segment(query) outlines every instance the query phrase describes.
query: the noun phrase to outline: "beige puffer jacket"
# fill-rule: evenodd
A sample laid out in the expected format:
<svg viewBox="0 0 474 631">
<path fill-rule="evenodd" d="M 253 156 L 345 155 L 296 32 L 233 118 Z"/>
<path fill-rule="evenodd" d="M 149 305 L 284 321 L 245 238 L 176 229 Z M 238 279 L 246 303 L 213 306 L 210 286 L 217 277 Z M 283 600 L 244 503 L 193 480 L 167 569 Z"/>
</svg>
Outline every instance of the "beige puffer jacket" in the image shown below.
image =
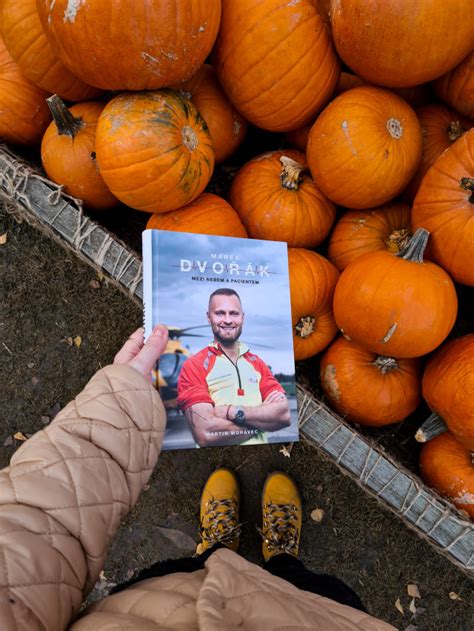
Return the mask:
<svg viewBox="0 0 474 631">
<path fill-rule="evenodd" d="M 69 628 L 75 631 L 153 631 L 203 629 L 209 630 L 258 629 L 273 630 L 320 629 L 325 631 L 360 630 L 387 631 L 393 627 L 356 610 L 298 589 L 228 550 L 219 550 L 208 559 L 205 569 L 189 574 L 178 573 L 141 582 L 94 605 L 69 627 L 77 615 L 84 596 L 95 583 L 104 563 L 108 544 L 123 518 L 133 505 L 155 466 L 161 445 L 165 421 L 163 405 L 156 391 L 139 373 L 129 366 L 105 367 L 94 376 L 81 394 L 63 410 L 49 426 L 36 434 L 15 453 L 8 468 L 0 472 L 0 630 L 5 631 L 49 631 Z"/>
</svg>

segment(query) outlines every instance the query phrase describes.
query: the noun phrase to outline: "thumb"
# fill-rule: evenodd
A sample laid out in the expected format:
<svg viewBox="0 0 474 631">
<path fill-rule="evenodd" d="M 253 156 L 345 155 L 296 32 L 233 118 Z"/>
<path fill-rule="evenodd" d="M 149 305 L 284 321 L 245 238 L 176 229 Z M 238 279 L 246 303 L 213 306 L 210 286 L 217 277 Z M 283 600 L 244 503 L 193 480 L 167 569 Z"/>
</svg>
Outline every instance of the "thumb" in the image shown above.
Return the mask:
<svg viewBox="0 0 474 631">
<path fill-rule="evenodd" d="M 143 347 L 130 363 L 130 365 L 147 377 L 164 351 L 168 341 L 168 329 L 163 325 L 159 325 L 154 328 L 152 333 L 147 339 Z"/>
</svg>

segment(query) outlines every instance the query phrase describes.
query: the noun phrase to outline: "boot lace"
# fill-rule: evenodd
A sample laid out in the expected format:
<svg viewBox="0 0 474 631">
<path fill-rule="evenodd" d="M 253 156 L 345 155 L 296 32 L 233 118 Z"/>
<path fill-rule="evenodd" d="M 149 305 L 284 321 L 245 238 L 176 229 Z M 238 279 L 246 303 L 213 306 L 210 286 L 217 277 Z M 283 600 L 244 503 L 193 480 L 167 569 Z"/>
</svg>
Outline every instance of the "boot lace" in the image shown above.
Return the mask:
<svg viewBox="0 0 474 631">
<path fill-rule="evenodd" d="M 296 555 L 298 550 L 299 540 L 298 515 L 298 508 L 292 504 L 283 505 L 270 503 L 263 506 L 263 528 L 256 527 L 270 552 L 278 551 Z"/>
<path fill-rule="evenodd" d="M 211 544 L 220 543 L 224 544 L 231 543 L 240 536 L 241 530 L 241 524 L 238 524 L 236 506 L 234 501 L 230 499 L 222 499 L 220 500 L 208 500 L 206 507 L 206 518 L 207 523 L 205 527 L 202 522 L 200 528 L 200 533 L 202 540 Z"/>
</svg>

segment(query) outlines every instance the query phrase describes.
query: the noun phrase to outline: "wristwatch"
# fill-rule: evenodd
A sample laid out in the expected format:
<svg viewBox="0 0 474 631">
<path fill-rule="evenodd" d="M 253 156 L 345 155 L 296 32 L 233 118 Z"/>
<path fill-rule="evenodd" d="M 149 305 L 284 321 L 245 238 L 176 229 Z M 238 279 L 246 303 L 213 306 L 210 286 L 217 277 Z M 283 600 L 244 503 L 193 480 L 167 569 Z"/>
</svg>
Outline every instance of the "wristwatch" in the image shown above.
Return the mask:
<svg viewBox="0 0 474 631">
<path fill-rule="evenodd" d="M 246 416 L 244 411 L 241 407 L 237 407 L 234 413 L 234 415 L 233 422 L 237 425 L 242 427 L 245 426 L 246 422 Z"/>
</svg>

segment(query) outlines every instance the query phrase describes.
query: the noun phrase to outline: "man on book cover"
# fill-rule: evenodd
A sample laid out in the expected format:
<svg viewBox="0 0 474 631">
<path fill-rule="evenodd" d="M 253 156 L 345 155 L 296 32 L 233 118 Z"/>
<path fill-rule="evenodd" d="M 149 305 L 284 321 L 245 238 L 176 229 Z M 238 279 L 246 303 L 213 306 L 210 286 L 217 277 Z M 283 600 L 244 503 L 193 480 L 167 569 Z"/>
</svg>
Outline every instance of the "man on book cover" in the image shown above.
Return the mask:
<svg viewBox="0 0 474 631">
<path fill-rule="evenodd" d="M 195 441 L 200 447 L 237 444 L 261 444 L 269 442 L 266 434 L 291 426 L 289 405 L 284 389 L 274 377 L 265 362 L 240 341 L 244 320 L 244 314 L 240 298 L 235 290 L 228 288 L 219 288 L 210 295 L 207 317 L 215 338 L 209 345 L 188 359 L 184 363 L 178 379 L 178 404 L 184 413 Z"/>
</svg>

